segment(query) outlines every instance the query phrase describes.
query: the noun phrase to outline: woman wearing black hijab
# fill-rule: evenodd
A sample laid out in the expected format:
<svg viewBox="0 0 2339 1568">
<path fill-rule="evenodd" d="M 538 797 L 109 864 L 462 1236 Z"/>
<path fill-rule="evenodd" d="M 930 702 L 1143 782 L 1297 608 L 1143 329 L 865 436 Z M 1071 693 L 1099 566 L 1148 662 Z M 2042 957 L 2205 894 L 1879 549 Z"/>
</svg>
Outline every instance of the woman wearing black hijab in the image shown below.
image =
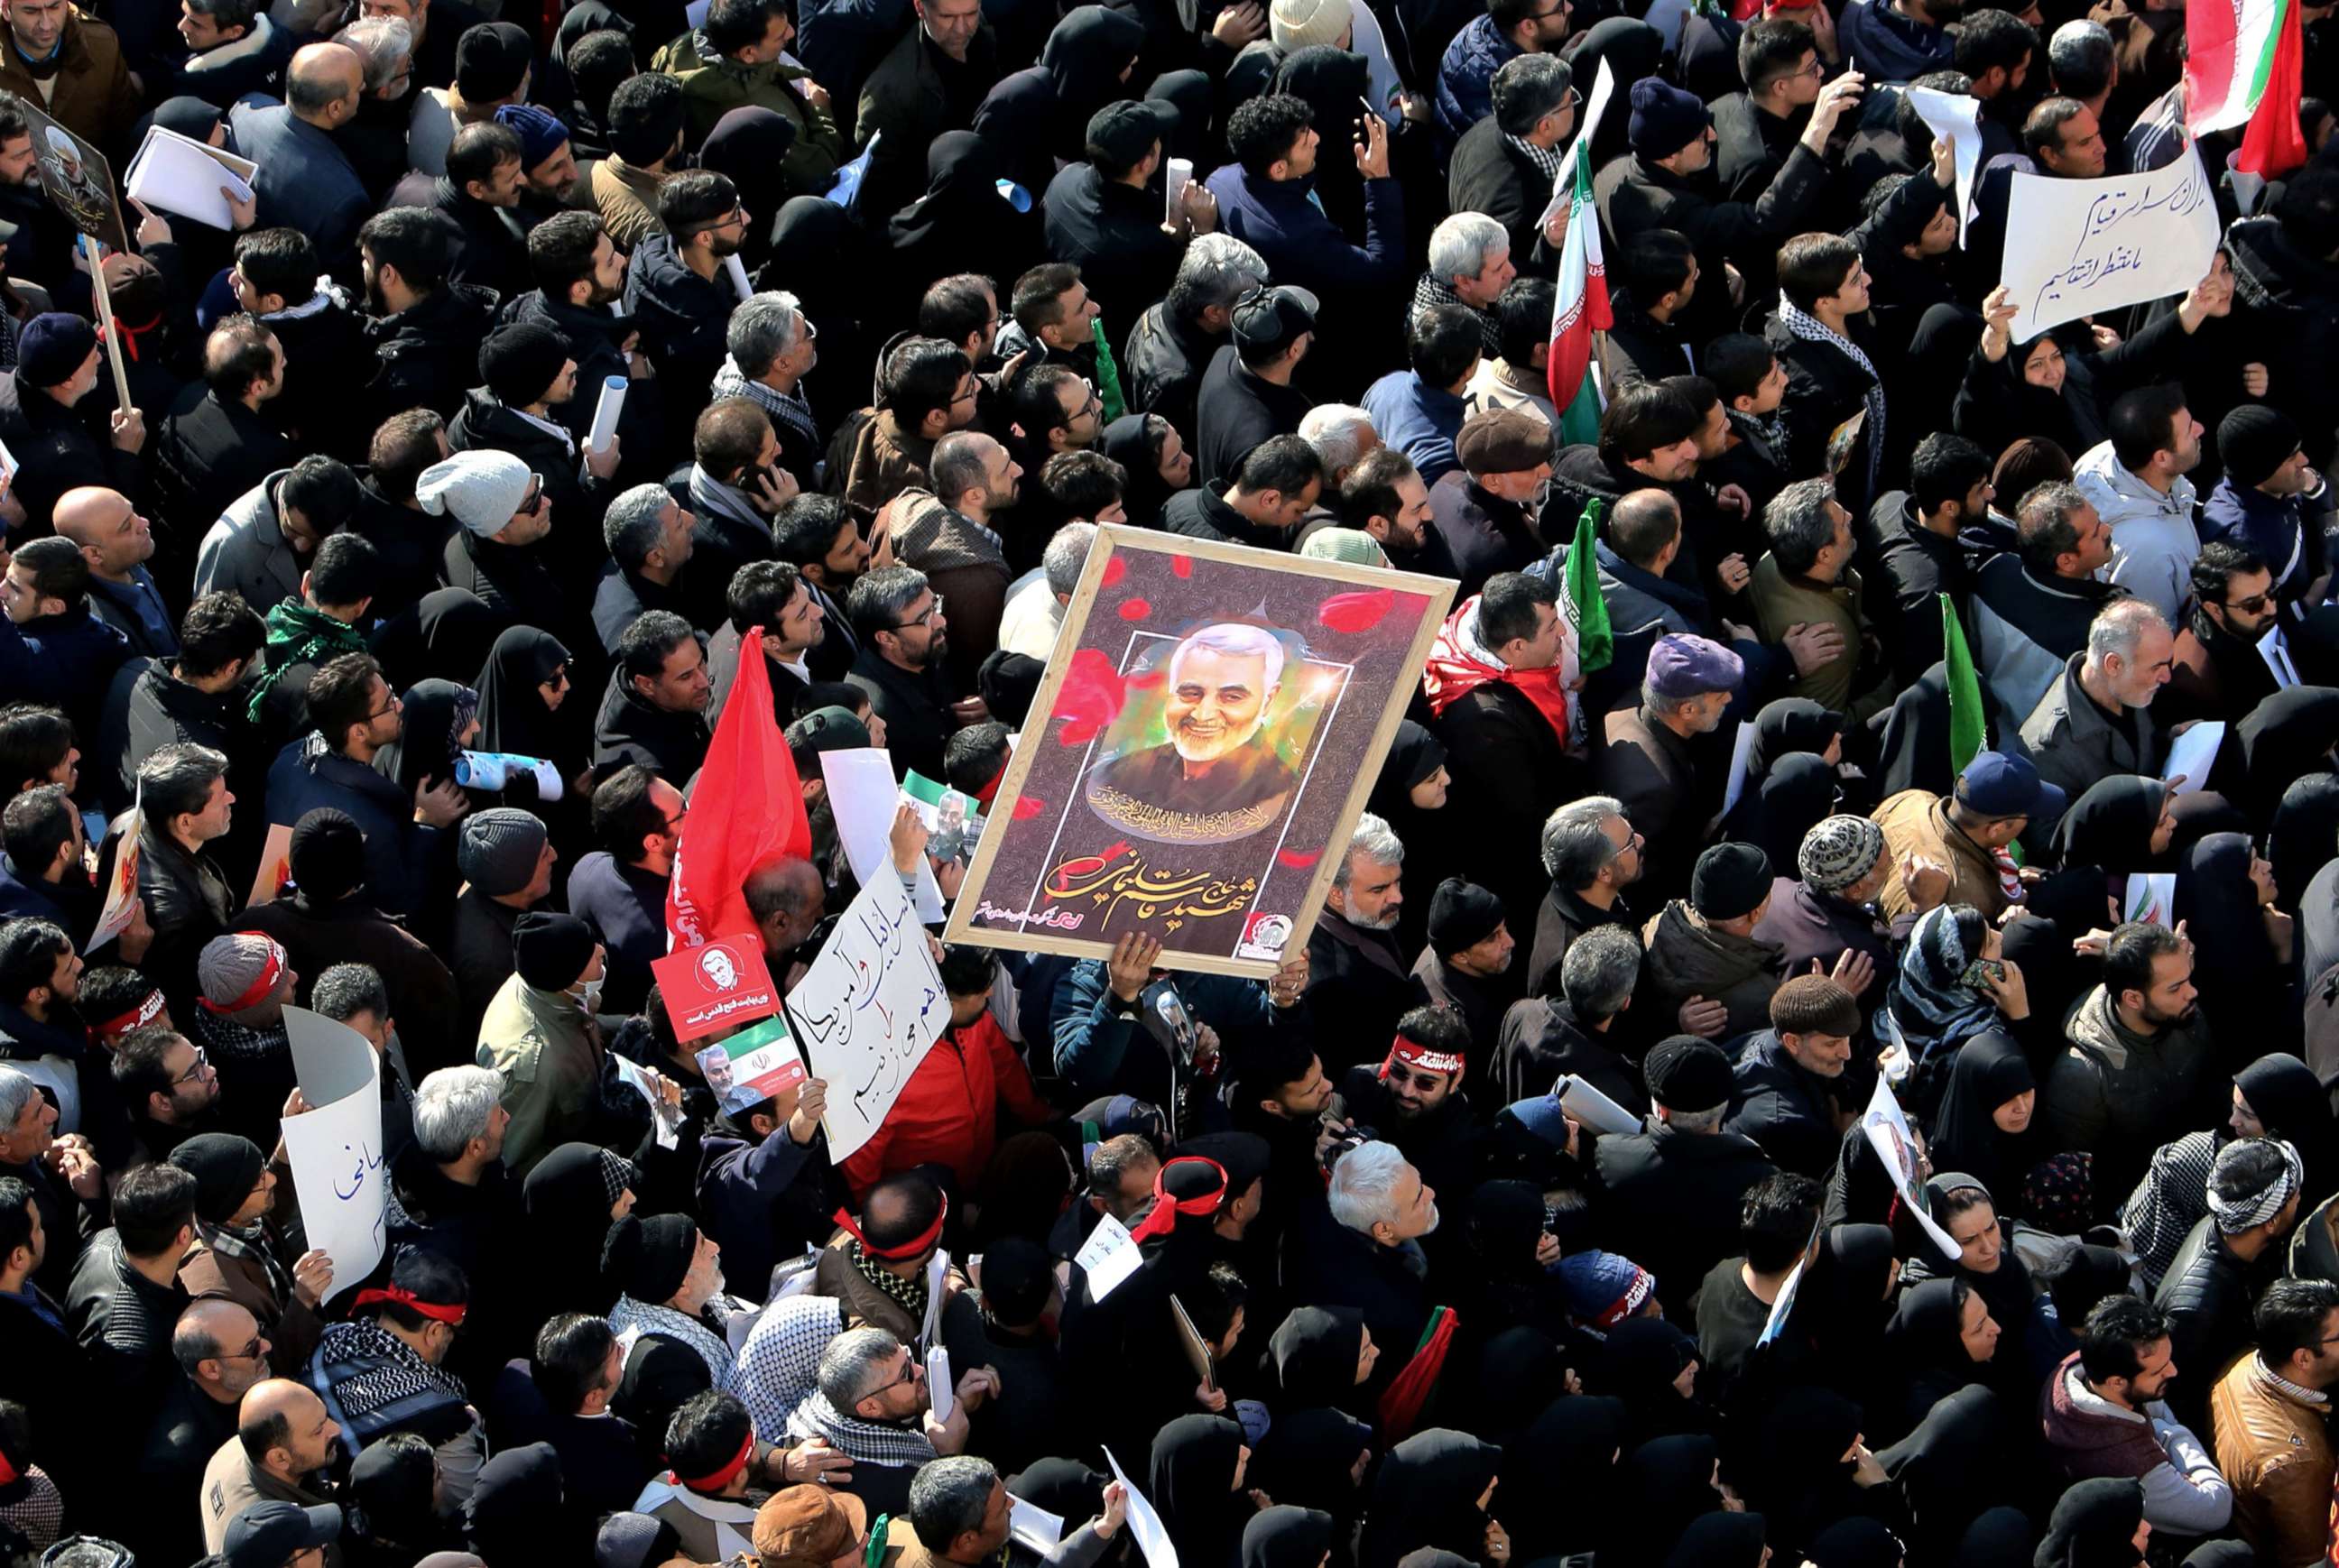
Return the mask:
<svg viewBox="0 0 2339 1568">
<path fill-rule="evenodd" d="M 1984 1512 L 1963 1531 L 1954 1561 L 1957 1568 L 2018 1568 L 2029 1560 L 2039 1532 L 2023 1510 L 2000 1504 Z"/>
<path fill-rule="evenodd" d="M 1864 1516 L 1843 1519 L 1821 1533 L 1805 1548 L 1806 1560 L 1813 1568 L 1904 1568 L 1904 1548 L 1899 1537 L 1880 1521 Z"/>
<path fill-rule="evenodd" d="M 1514 1442 L 1504 1445 L 1505 1524 L 1512 1537 L 1514 1559 L 1523 1563 L 1594 1550 L 1608 1538 L 1608 1522 L 1616 1502 L 1614 1477 L 1626 1434 L 1626 1410 L 1621 1400 L 1594 1395 L 1554 1398 Z M 1558 1475 L 1570 1479 L 1564 1490 L 1550 1484 Z"/>
<path fill-rule="evenodd" d="M 1764 777 L 1783 759 L 1797 753 L 1823 756 L 1831 767 L 1841 762 L 1841 736 L 1845 722 L 1842 716 L 1809 699 L 1781 698 L 1765 705 L 1754 716 L 1755 731 L 1749 744 L 1746 780 L 1749 788 Z"/>
<path fill-rule="evenodd" d="M 1242 1533 L 1257 1505 L 1243 1489 L 1249 1454 L 1240 1425 L 1218 1415 L 1189 1415 L 1169 1423 L 1158 1433 L 1151 1450 L 1146 1491 L 1181 1563 L 1198 1568 L 1238 1568 Z"/>
<path fill-rule="evenodd" d="M 1795 867 L 1802 841 L 1812 827 L 1841 808 L 1843 794 L 1834 766 L 1820 754 L 1794 752 L 1778 759 L 1757 784 L 1751 779 L 1732 816 L 1733 825 L 1725 830 L 1732 838 L 1761 847 L 1775 868 Z"/>
<path fill-rule="evenodd" d="M 1515 1326 L 1526 1326 L 1555 1342 L 1568 1337 L 1570 1322 L 1564 1285 L 1537 1260 L 1545 1228 L 1545 1211 L 1542 1189 L 1523 1179 L 1484 1180 L 1468 1194 L 1466 1235 L 1471 1263 L 1460 1281 L 1457 1308 L 1474 1336 L 1491 1336 Z"/>
<path fill-rule="evenodd" d="M 2104 1477 L 2080 1481 L 2066 1490 L 2053 1509 L 2046 1535 L 2033 1555 L 2033 1568 L 2134 1568 L 2144 1560 L 2144 1545 L 2151 1531 L 2145 1520 L 2143 1488 L 2137 1479 Z"/>
<path fill-rule="evenodd" d="M 1903 1276 L 1904 1292 L 1929 1279 L 1962 1278 L 1980 1296 L 2001 1337 L 1984 1382 L 2025 1406 L 2036 1391 L 2028 1386 L 2026 1342 L 2033 1295 L 2028 1269 L 2011 1244 L 2012 1218 L 1999 1208 L 1988 1186 L 1969 1172 L 1938 1169 L 1937 1174 L 1927 1181 L 1922 1192 L 1937 1226 L 1962 1244 L 1961 1257 L 1954 1262 L 1946 1260 L 1938 1246 L 1929 1242 L 1912 1256 Z M 1979 1333 L 1978 1321 L 1960 1307 L 1959 1332 Z M 1923 1326 L 1938 1330 L 1938 1317 Z"/>
<path fill-rule="evenodd" d="M 1105 454 L 1122 465 L 1127 473 L 1122 498 L 1122 508 L 1130 527 L 1157 528 L 1161 508 L 1170 496 L 1192 484 L 1192 459 L 1177 430 L 1160 414 L 1129 413 L 1105 426 L 1100 444 Z"/>
<path fill-rule="evenodd" d="M 923 194 L 896 213 L 886 227 L 893 279 L 893 296 L 912 311 L 930 283 L 946 275 L 971 271 L 992 279 L 1003 311 L 1016 278 L 1044 256 L 1036 198 L 1029 211 L 1021 211 L 1002 196 L 996 183 L 1002 176 L 999 155 L 992 143 L 971 131 L 951 131 L 934 139 L 927 152 L 928 184 Z"/>
<path fill-rule="evenodd" d="M 498 635 L 478 676 L 479 749 L 566 761 L 567 727 L 556 716 L 574 693 L 568 650 L 551 634 L 528 626 L 517 626 Z"/>
<path fill-rule="evenodd" d="M 1348 232 L 1364 232 L 1364 186 L 1352 158 L 1345 153 L 1362 109 L 1357 100 L 1370 95 L 1369 66 L 1363 55 L 1327 44 L 1313 44 L 1295 50 L 1278 66 L 1270 91 L 1298 97 L 1310 105 L 1314 124 L 1326 147 L 1340 153 L 1318 157 L 1315 189 L 1326 214 Z M 1394 155 L 1398 137 L 1392 132 L 1391 151 Z"/>
<path fill-rule="evenodd" d="M 1725 1507 L 1719 1485 L 1719 1453 L 1712 1437 L 1685 1434 L 1654 1439 L 1633 1449 L 1620 1469 L 1619 1506 L 1612 1511 L 1612 1532 L 1596 1554 L 1602 1568 L 1615 1563 L 1629 1568 L 1651 1568 L 1663 1563 L 1683 1534 L 1696 1519 Z"/>
<path fill-rule="evenodd" d="M 2037 1080 L 2020 1044 L 2005 1030 L 1993 1027 L 1968 1039 L 1951 1067 L 1942 1102 L 1934 1118 L 1929 1153 L 1937 1166 L 1972 1171 L 1991 1192 L 2018 1193 L 2030 1167 L 2053 1151 L 2036 1116 Z"/>
<path fill-rule="evenodd" d="M 2298 685 L 2284 688 L 2264 700 L 2235 727 L 2244 760 L 2245 780 L 2238 803 L 2258 830 L 2268 828 L 2287 791 L 2298 781 L 2333 771 L 2332 749 L 2339 743 L 2339 690 L 2323 686 Z"/>
<path fill-rule="evenodd" d="M 2188 850 L 2176 878 L 2175 919 L 2188 929 L 2195 947 L 2193 977 L 2199 992 L 2198 1004 L 2229 1063 L 2248 1048 L 2297 1050 L 2302 1043 L 2302 1016 L 2291 978 L 2295 944 L 2293 919 L 2274 910 L 2275 885 L 2270 863 L 2255 855 L 2249 838 L 2240 833 L 2212 833 Z"/>
<path fill-rule="evenodd" d="M 1632 1317 L 1610 1331 L 1594 1374 L 1586 1377 L 1587 1386 L 1624 1400 L 1628 1414 L 1627 1444 L 1636 1447 L 1660 1436 L 1710 1430 L 1711 1415 L 1696 1395 L 1698 1364 L 1694 1338 L 1662 1317 Z"/>
<path fill-rule="evenodd" d="M 1767 1514 L 1779 1547 L 1796 1553 L 1830 1524 L 1849 1514 L 1872 1512 L 1879 1505 L 1890 1512 L 1889 1488 L 1870 1498 L 1884 1477 L 1865 1447 L 1862 1410 L 1855 1401 L 1820 1387 L 1793 1387 L 1783 1392 L 1760 1418 L 1760 1447 L 1747 1457 L 1747 1503 Z"/>
<path fill-rule="evenodd" d="M 1269 1341 L 1268 1354 L 1276 1371 L 1280 1396 L 1272 1402 L 1278 1413 L 1321 1407 L 1369 1406 L 1360 1391 L 1378 1354 L 1359 1310 L 1351 1307 L 1308 1306 L 1294 1309 L 1277 1328 Z"/>
<path fill-rule="evenodd" d="M 377 769 L 395 780 L 407 796 L 434 783 L 450 783 L 454 780 L 456 754 L 474 745 L 480 731 L 479 693 L 449 680 L 429 679 L 416 684 L 403 696 L 400 738 L 383 749 L 375 761 Z"/>
<path fill-rule="evenodd" d="M 1562 54 L 1577 82 L 1595 82 L 1603 61 L 1612 65 L 1614 82 L 1626 84 L 1658 75 L 1666 45 L 1664 35 L 1652 24 L 1631 17 L 1612 15 L 1569 41 Z M 1593 166 L 1597 169 L 1628 150 L 1626 116 L 1604 117 L 1595 132 L 1591 153 Z"/>
<path fill-rule="evenodd" d="M 604 1277 L 600 1261 L 610 1228 L 632 1208 L 634 1172 L 628 1161 L 595 1144 L 574 1142 L 558 1146 L 532 1169 L 522 1184 L 522 1204 L 527 1220 L 520 1243 L 535 1264 L 521 1277 L 529 1280 L 527 1307 L 518 1316 L 535 1326 L 561 1312 L 578 1310 L 606 1317 L 620 1294 L 617 1283 Z"/>
<path fill-rule="evenodd" d="M 2057 825 L 2051 842 L 2060 864 L 2066 868 L 2091 866 L 2116 877 L 2156 868 L 2168 852 L 2176 828 L 2168 785 L 2159 779 L 2122 774 L 2097 781 L 2072 802 Z"/>
<path fill-rule="evenodd" d="M 1070 10 L 1050 33 L 1038 64 L 1005 76 L 992 88 L 972 117 L 972 128 L 996 150 L 1003 173 L 1039 201 L 1057 173 L 1057 163 L 1078 163 L 1085 158 L 1085 131 L 1091 118 L 1108 104 L 1129 94 L 1127 83 L 1144 42 L 1144 25 L 1124 13 L 1091 4 Z M 1140 303 L 1120 302 L 1132 321 Z"/>
<path fill-rule="evenodd" d="M 2002 1335 L 1987 1302 L 1965 1277 L 1929 1279 L 1904 1291 L 1884 1336 L 1901 1395 L 1900 1419 L 1880 1436 L 1894 1438 L 1914 1428 L 1934 1406 L 1957 1391 L 1986 1380 Z M 2028 1366 L 2018 1370 L 2027 1378 Z"/>
<path fill-rule="evenodd" d="M 2318 871 L 2332 860 L 2334 845 L 2339 842 L 2339 774 L 2317 773 L 2296 780 L 2285 788 L 2265 842 L 2277 888 L 2277 907 L 2301 917 L 2303 956 L 2328 951 L 2339 954 L 2339 942 L 2334 942 L 2327 927 L 2319 932 L 2312 908 L 2302 910 L 2303 902 Z M 2310 971 L 2302 978 L 2312 981 L 2316 976 Z"/>
<path fill-rule="evenodd" d="M 1476 1394 L 1467 1406 L 1466 1429 L 1485 1441 L 1507 1447 L 1542 1411 L 1566 1395 L 1569 1366 L 1561 1347 L 1543 1330 L 1522 1325 L 1504 1330 L 1485 1341 L 1475 1359 Z"/>
<path fill-rule="evenodd" d="M 1458 1431 L 1435 1428 L 1410 1435 L 1389 1451 L 1376 1479 L 1359 1539 L 1358 1568 L 1395 1568 L 1399 1559 L 1423 1546 L 1452 1552 L 1475 1562 L 1489 1560 L 1488 1544 L 1502 1533 L 1489 1504 L 1497 1488 L 1502 1450 Z"/>
<path fill-rule="evenodd" d="M 1336 1522 L 1331 1514 L 1320 1511 L 1288 1505 L 1275 1505 L 1260 1511 L 1244 1526 L 1240 1546 L 1240 1568 L 1325 1568 L 1334 1541 Z"/>
<path fill-rule="evenodd" d="M 1343 1522 L 1354 1519 L 1359 1504 L 1358 1487 L 1372 1454 L 1372 1429 L 1335 1406 L 1278 1413 L 1258 1449 L 1249 1479 L 1268 1496 L 1329 1513 Z"/>
<path fill-rule="evenodd" d="M 1367 810 L 1386 820 L 1406 847 L 1408 884 L 1432 890 L 1458 868 L 1446 849 L 1448 771 L 1445 745 L 1426 727 L 1410 719 L 1402 720 L 1368 797 Z M 1403 951 L 1416 952 L 1426 941 L 1428 896 L 1407 900 L 1399 906 L 1398 944 Z M 1532 932 L 1513 932 L 1514 938 L 1525 945 Z"/>
<path fill-rule="evenodd" d="M 1884 1225 L 1844 1222 L 1828 1227 L 1813 1265 L 1801 1282 L 1782 1341 L 1787 1346 L 1808 1346 L 1807 1354 L 1792 1358 L 1827 1374 L 1861 1388 L 1877 1362 L 1900 1270 L 1891 1231 Z"/>
<path fill-rule="evenodd" d="M 427 1440 L 410 1433 L 393 1433 L 366 1446 L 351 1464 L 347 1492 L 347 1527 L 343 1541 L 345 1562 L 352 1568 L 407 1568 L 429 1553 L 456 1545 L 458 1535 L 436 1513 L 439 1474 L 436 1455 Z"/>
</svg>

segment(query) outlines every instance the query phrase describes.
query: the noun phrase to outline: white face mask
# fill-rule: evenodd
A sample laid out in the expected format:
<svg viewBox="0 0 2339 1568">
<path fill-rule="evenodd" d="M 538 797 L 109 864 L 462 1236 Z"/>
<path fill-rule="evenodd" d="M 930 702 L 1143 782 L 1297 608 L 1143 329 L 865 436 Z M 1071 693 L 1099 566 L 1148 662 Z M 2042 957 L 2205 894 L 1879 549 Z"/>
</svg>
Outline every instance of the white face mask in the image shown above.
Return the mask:
<svg viewBox="0 0 2339 1568">
<path fill-rule="evenodd" d="M 601 979 L 580 981 L 577 991 L 582 1004 L 588 1012 L 597 1012 L 605 981 Z"/>
</svg>

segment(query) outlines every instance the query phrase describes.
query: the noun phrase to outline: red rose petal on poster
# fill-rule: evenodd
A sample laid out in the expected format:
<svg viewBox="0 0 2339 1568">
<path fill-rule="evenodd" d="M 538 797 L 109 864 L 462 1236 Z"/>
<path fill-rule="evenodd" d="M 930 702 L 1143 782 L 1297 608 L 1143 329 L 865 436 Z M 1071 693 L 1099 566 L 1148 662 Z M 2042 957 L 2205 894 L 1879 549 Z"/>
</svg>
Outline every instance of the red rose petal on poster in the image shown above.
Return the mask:
<svg viewBox="0 0 2339 1568">
<path fill-rule="evenodd" d="M 1171 568 L 1174 576 L 1182 580 L 1190 578 L 1192 572 L 1192 561 L 1190 557 L 1181 554 L 1171 557 Z"/>
<path fill-rule="evenodd" d="M 1065 745 L 1082 745 L 1093 739 L 1120 715 L 1125 700 L 1124 683 L 1101 651 L 1083 648 L 1073 655 L 1051 716 L 1064 723 L 1058 739 Z"/>
<path fill-rule="evenodd" d="M 1041 815 L 1047 808 L 1045 803 L 1031 795 L 1020 795 L 1012 807 L 1012 818 L 1015 821 L 1028 821 Z"/>
<path fill-rule="evenodd" d="M 1294 870 L 1308 870 L 1320 858 L 1320 851 L 1303 851 L 1284 849 L 1278 851 L 1276 858 L 1280 864 Z"/>
<path fill-rule="evenodd" d="M 1126 575 L 1126 561 L 1122 557 L 1116 555 L 1109 559 L 1103 570 L 1100 580 L 1102 587 L 1110 587 L 1118 586 Z"/>
<path fill-rule="evenodd" d="M 1131 598 L 1121 605 L 1118 611 L 1119 616 L 1126 621 L 1133 622 L 1144 619 L 1150 614 L 1151 607 L 1149 602 L 1142 598 Z"/>
<path fill-rule="evenodd" d="M 1126 688 L 1132 691 L 1155 689 L 1165 684 L 1167 672 L 1165 668 L 1156 667 L 1128 677 L 1125 682 Z"/>
<path fill-rule="evenodd" d="M 1395 597 L 1393 590 L 1384 588 L 1335 595 L 1326 599 L 1318 608 L 1318 620 L 1327 628 L 1336 632 L 1350 634 L 1365 632 L 1380 624 L 1394 607 Z"/>
</svg>

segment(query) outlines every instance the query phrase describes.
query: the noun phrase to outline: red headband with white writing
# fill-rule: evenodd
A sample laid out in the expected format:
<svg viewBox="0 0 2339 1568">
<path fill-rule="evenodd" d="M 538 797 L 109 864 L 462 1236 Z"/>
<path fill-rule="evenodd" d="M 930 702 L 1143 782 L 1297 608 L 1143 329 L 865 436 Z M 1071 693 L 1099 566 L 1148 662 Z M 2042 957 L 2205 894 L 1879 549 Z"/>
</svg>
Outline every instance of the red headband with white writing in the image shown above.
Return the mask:
<svg viewBox="0 0 2339 1568">
<path fill-rule="evenodd" d="M 95 1026 L 95 1032 L 102 1037 L 109 1038 L 148 1024 L 163 1011 L 165 1001 L 163 993 L 158 989 L 150 992 L 132 1009 Z"/>
<path fill-rule="evenodd" d="M 1385 1080 L 1394 1063 L 1401 1062 L 1416 1070 L 1456 1075 L 1464 1070 L 1466 1059 L 1461 1054 L 1437 1050 L 1400 1035 L 1394 1039 L 1388 1054 L 1379 1070 L 1379 1076 Z"/>
</svg>

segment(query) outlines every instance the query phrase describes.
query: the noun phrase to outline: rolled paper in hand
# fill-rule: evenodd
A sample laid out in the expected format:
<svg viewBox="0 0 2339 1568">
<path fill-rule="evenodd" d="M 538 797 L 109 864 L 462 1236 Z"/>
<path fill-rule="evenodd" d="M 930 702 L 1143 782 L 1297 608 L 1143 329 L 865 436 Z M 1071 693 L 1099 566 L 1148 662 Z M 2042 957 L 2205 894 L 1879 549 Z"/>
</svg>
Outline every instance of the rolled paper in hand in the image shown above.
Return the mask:
<svg viewBox="0 0 2339 1568">
<path fill-rule="evenodd" d="M 620 374 L 606 377 L 587 440 L 587 447 L 596 452 L 606 451 L 616 433 L 627 391 L 628 378 Z"/>
</svg>

